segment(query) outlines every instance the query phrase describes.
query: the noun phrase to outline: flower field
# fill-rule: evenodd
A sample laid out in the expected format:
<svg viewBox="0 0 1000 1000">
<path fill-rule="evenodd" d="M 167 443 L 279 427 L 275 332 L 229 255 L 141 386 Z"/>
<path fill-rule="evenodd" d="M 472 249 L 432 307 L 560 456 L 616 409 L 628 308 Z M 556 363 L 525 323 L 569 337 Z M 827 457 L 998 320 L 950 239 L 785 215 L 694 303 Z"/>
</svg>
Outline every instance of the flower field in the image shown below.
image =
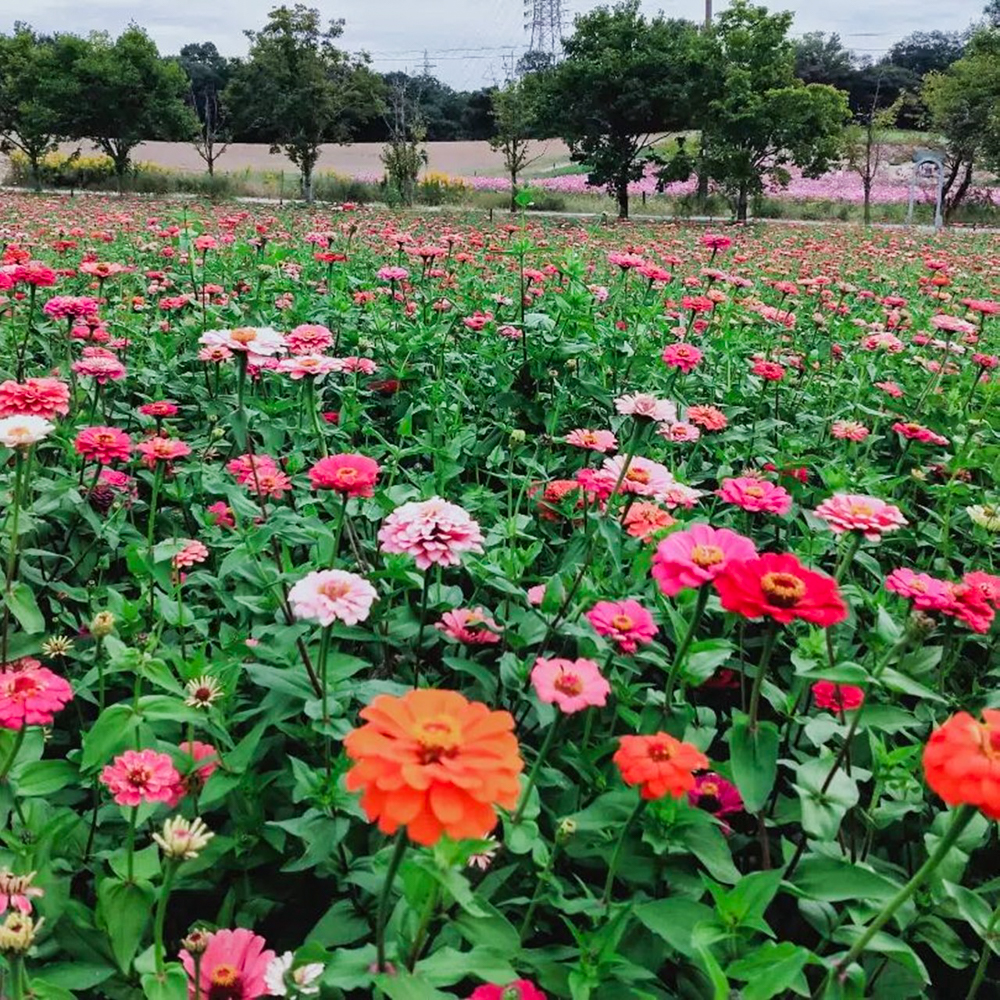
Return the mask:
<svg viewBox="0 0 1000 1000">
<path fill-rule="evenodd" d="M 324 213 L 148 201 L 11 197 L 0 211 L 0 492 L 4 515 L 0 693 L 0 996 L 247 1000 L 262 996 L 456 1000 L 993 997 L 1000 987 L 996 818 L 1000 818 L 998 325 L 1000 277 L 994 236 L 801 228 L 705 230 L 406 215 L 344 207 Z"/>
</svg>

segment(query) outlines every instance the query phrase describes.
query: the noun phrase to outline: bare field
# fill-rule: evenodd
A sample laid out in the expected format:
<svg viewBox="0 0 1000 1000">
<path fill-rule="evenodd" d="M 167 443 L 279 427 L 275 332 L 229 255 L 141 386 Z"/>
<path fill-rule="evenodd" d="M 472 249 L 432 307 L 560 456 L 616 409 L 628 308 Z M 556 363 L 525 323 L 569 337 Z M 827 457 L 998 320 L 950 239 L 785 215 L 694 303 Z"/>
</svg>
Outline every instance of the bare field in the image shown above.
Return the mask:
<svg viewBox="0 0 1000 1000">
<path fill-rule="evenodd" d="M 504 172 L 502 155 L 492 151 L 487 142 L 471 141 L 426 143 L 429 159 L 428 170 L 441 172 L 456 176 L 502 176 Z M 382 143 L 360 143 L 347 146 L 325 144 L 317 167 L 318 171 L 331 171 L 350 176 L 382 173 L 381 155 Z M 219 172 L 276 171 L 297 172 L 295 166 L 282 154 L 270 154 L 266 144 L 232 144 L 216 164 Z M 191 145 L 183 143 L 147 142 L 139 145 L 133 152 L 133 162 L 147 162 L 169 169 L 199 173 L 204 171 L 206 165 Z M 533 143 L 532 154 L 540 157 L 529 169 L 529 174 L 542 174 L 569 163 L 568 150 L 560 140 Z M 99 152 L 87 143 L 65 143 L 59 148 L 68 154 L 79 148 L 85 155 Z"/>
</svg>

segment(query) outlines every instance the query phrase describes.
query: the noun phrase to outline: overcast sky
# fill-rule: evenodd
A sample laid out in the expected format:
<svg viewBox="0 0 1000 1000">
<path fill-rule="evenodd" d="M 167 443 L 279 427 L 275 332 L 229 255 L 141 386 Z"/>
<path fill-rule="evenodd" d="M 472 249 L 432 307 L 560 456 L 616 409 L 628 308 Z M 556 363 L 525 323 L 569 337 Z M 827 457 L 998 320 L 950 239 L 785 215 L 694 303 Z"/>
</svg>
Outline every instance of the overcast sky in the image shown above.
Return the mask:
<svg viewBox="0 0 1000 1000">
<path fill-rule="evenodd" d="M 418 70 L 426 48 L 435 74 L 458 88 L 475 88 L 502 79 L 505 54 L 522 52 L 528 40 L 523 28 L 523 6 L 532 0 L 337 0 L 307 0 L 319 6 L 326 16 L 346 18 L 345 48 L 369 50 L 377 68 Z M 15 19 L 26 20 L 39 30 L 85 33 L 96 28 L 117 33 L 133 19 L 146 28 L 164 53 L 173 53 L 189 41 L 213 40 L 225 55 L 242 55 L 247 49 L 241 29 L 261 26 L 268 10 L 281 0 L 129 0 L 32 0 L 26 5 L 0 0 L 0 30 L 9 30 Z M 814 31 L 838 32 L 847 46 L 876 56 L 901 37 L 914 31 L 961 30 L 981 14 L 984 0 L 772 0 L 771 9 L 792 9 L 796 14 L 795 33 Z M 644 8 L 653 13 L 661 9 L 669 16 L 701 19 L 705 0 L 644 0 Z M 596 5 L 592 0 L 562 0 L 565 19 Z M 717 10 L 725 8 L 729 0 L 715 0 Z"/>
</svg>

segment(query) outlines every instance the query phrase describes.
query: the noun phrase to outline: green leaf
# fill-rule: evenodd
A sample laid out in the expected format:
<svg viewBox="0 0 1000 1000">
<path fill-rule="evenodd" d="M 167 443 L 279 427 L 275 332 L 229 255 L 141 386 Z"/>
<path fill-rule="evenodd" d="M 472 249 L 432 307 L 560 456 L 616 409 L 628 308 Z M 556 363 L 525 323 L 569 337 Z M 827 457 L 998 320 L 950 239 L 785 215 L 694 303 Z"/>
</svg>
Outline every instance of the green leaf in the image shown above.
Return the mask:
<svg viewBox="0 0 1000 1000">
<path fill-rule="evenodd" d="M 856 782 L 839 769 L 829 778 L 833 763 L 832 759 L 826 757 L 807 761 L 798 766 L 795 786 L 799 794 L 802 812 L 802 828 L 811 837 L 822 840 L 832 840 L 836 837 L 845 813 L 858 803 L 859 794 Z M 825 791 L 821 790 L 829 779 L 829 784 Z"/>
<path fill-rule="evenodd" d="M 875 903 L 888 901 L 898 891 L 899 886 L 870 869 L 859 864 L 852 864 L 847 860 L 823 856 L 813 856 L 804 858 L 799 867 L 792 884 L 806 897 L 831 902 L 860 899 Z"/>
<path fill-rule="evenodd" d="M 73 763 L 63 760 L 43 760 L 29 763 L 18 769 L 14 775 L 18 797 L 30 797 L 47 796 L 55 793 L 78 779 L 78 769 Z"/>
<path fill-rule="evenodd" d="M 128 973 L 140 943 L 153 905 L 154 893 L 151 883 L 139 881 L 130 883 L 116 878 L 107 878 L 101 882 L 98 891 L 99 906 L 98 911 L 108 935 L 115 958 L 123 972 Z"/>
<path fill-rule="evenodd" d="M 731 763 L 734 780 L 741 794 L 747 811 L 751 813 L 759 812 L 766 804 L 776 781 L 779 740 L 779 731 L 776 725 L 770 722 L 759 723 L 756 731 L 752 731 L 746 716 L 737 714 L 730 736 Z"/>
<path fill-rule="evenodd" d="M 470 976 L 497 983 L 507 983 L 519 977 L 510 963 L 513 952 L 503 953 L 496 948 L 478 946 L 464 953 L 450 947 L 440 948 L 417 965 L 418 972 L 431 986 L 451 986 Z"/>
<path fill-rule="evenodd" d="M 803 969 L 810 957 L 810 952 L 806 949 L 788 942 L 778 944 L 767 942 L 730 965 L 726 969 L 727 976 L 748 982 L 740 993 L 742 1000 L 769 1000 L 790 988 L 800 977 Z"/>
<path fill-rule="evenodd" d="M 676 951 L 688 958 L 696 958 L 698 953 L 692 942 L 692 935 L 698 924 L 712 920 L 714 916 L 713 909 L 702 903 L 683 897 L 674 897 L 638 905 L 635 909 L 635 915 L 644 926 L 661 937 Z"/>
<path fill-rule="evenodd" d="M 381 975 L 376 977 L 375 982 L 378 988 L 391 1000 L 454 1000 L 451 996 L 436 989 L 422 976 L 403 971 L 390 975 Z M 473 970 L 469 969 L 466 974 L 470 974 Z"/>
<path fill-rule="evenodd" d="M 30 634 L 37 634 L 45 631 L 45 620 L 39 608 L 33 591 L 23 582 L 19 581 L 12 584 L 5 597 L 5 603 L 24 631 Z"/>
<path fill-rule="evenodd" d="M 147 1000 L 187 1000 L 188 992 L 188 977 L 183 967 L 176 963 L 170 963 L 166 968 L 162 977 L 153 972 L 142 976 L 141 980 L 143 991 Z"/>
<path fill-rule="evenodd" d="M 82 740 L 83 750 L 81 761 L 81 769 L 85 771 L 107 762 L 118 749 L 125 746 L 138 722 L 138 717 L 133 713 L 130 704 L 118 703 L 105 709 L 94 724 L 84 735 Z"/>
</svg>

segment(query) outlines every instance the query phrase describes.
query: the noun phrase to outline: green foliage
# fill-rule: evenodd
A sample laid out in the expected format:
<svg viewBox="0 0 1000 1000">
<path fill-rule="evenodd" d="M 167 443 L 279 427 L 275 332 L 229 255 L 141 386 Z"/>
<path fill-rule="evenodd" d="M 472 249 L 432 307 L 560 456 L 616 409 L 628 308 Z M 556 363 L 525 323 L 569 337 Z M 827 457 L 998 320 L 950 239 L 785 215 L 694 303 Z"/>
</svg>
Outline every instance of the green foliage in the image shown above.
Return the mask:
<svg viewBox="0 0 1000 1000">
<path fill-rule="evenodd" d="M 538 159 L 540 154 L 533 157 L 530 150 L 530 138 L 538 128 L 539 99 L 536 87 L 531 80 L 511 80 L 504 86 L 495 90 L 492 95 L 492 111 L 494 126 L 494 134 L 489 141 L 491 149 L 502 153 L 505 169 L 511 181 L 511 211 L 515 211 L 518 188 L 518 180 L 523 171 Z"/>
</svg>

